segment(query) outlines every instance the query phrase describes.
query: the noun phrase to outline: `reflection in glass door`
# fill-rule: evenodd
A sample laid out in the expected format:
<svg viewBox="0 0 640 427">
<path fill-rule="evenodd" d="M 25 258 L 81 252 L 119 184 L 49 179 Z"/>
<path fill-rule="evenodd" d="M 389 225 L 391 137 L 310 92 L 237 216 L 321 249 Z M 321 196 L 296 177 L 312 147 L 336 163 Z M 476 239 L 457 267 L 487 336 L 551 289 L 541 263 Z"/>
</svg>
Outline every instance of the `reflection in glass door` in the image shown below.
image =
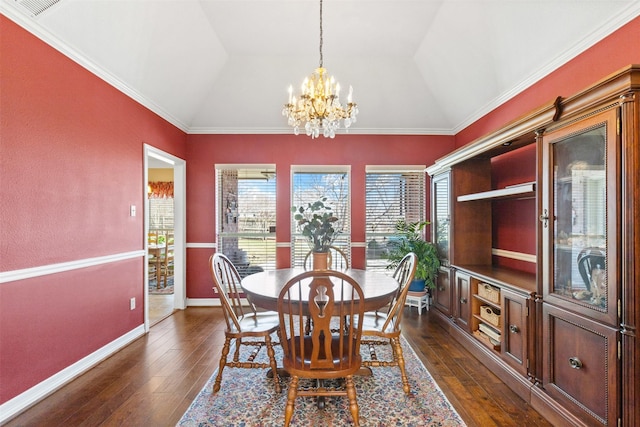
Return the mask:
<svg viewBox="0 0 640 427">
<path fill-rule="evenodd" d="M 583 133 L 575 135 L 553 144 L 554 214 L 555 221 L 554 234 L 554 263 L 556 267 L 554 274 L 554 292 L 591 304 L 606 307 L 606 228 L 604 218 L 606 203 L 606 180 L 604 175 L 606 156 L 605 126 L 602 125 Z"/>
<path fill-rule="evenodd" d="M 543 179 L 543 211 L 540 218 L 542 223 L 544 252 L 545 297 L 549 296 L 556 303 L 612 322 L 616 322 L 617 286 L 615 274 L 610 274 L 609 263 L 617 259 L 611 255 L 616 253 L 614 244 L 617 224 L 615 215 L 608 216 L 607 212 L 613 212 L 617 201 L 615 175 L 617 148 L 617 138 L 615 128 L 616 110 L 610 110 L 583 122 L 545 135 L 543 149 L 544 174 Z M 610 271 L 616 272 L 615 263 Z"/>
</svg>

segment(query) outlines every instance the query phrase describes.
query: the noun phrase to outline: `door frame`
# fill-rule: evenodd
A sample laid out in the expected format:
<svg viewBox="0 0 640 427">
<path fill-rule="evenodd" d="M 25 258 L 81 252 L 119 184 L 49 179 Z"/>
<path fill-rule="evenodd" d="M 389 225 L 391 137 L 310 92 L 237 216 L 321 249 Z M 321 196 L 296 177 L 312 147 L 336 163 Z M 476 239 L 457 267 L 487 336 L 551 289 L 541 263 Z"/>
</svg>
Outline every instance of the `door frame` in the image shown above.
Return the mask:
<svg viewBox="0 0 640 427">
<path fill-rule="evenodd" d="M 174 171 L 174 309 L 184 310 L 186 306 L 186 189 L 186 161 L 145 143 L 144 148 L 144 187 L 145 191 L 144 204 L 144 234 L 143 238 L 145 251 L 144 268 L 144 321 L 145 331 L 148 332 L 150 327 L 149 318 L 148 265 L 148 257 L 149 203 L 146 193 L 148 182 L 149 156 L 167 163 L 167 167 L 172 167 Z"/>
</svg>

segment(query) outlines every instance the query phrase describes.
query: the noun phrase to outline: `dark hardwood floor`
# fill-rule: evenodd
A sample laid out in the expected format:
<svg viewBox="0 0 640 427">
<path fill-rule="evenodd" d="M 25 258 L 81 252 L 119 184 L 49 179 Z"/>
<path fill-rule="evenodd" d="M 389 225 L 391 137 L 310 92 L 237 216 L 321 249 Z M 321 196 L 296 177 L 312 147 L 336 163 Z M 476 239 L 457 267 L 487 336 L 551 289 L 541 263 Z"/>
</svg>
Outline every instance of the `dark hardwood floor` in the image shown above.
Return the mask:
<svg viewBox="0 0 640 427">
<path fill-rule="evenodd" d="M 190 307 L 183 311 L 179 311 L 152 327 L 150 333 L 136 341 L 6 424 L 14 426 L 174 426 L 216 368 L 224 339 L 224 322 L 220 308 Z M 551 426 L 543 418 L 451 338 L 427 313 L 419 317 L 415 309 L 405 308 L 403 331 L 421 359 L 449 400 L 469 426 Z"/>
</svg>

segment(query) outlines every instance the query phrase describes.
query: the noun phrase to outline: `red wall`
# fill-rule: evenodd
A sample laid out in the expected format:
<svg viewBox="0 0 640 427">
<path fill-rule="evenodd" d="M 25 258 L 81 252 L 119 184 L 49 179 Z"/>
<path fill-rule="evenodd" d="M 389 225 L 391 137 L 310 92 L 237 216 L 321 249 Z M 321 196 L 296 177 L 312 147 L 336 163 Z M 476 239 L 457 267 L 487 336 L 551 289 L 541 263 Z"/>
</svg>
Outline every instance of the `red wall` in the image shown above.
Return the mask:
<svg viewBox="0 0 640 427">
<path fill-rule="evenodd" d="M 5 272 L 144 249 L 143 215 L 129 217 L 129 206 L 133 204 L 142 212 L 145 193 L 143 162 L 143 141 L 184 158 L 186 135 L 179 130 L 4 17 L 0 16 L 1 38 L 0 82 L 2 87 L 0 125 L 0 271 Z M 143 324 L 143 256 L 132 259 L 0 284 L 0 404 L 8 400 Z M 137 297 L 136 310 L 129 310 L 130 297 Z"/>
<path fill-rule="evenodd" d="M 249 163 L 275 164 L 277 176 L 277 242 L 290 242 L 290 177 L 291 165 L 351 165 L 351 241 L 364 243 L 365 237 L 365 165 L 429 165 L 453 149 L 453 137 L 443 136 L 405 136 L 339 135 L 333 140 L 321 138 L 313 140 L 306 136 L 296 136 L 290 135 L 189 135 L 187 146 L 188 167 L 187 172 L 187 242 L 215 242 L 215 216 L 214 169 L 216 163 L 244 164 Z M 192 298 L 213 298 L 212 285 L 207 268 L 207 261 L 213 249 L 189 248 L 187 255 L 187 297 Z M 352 262 L 355 268 L 363 268 L 365 260 L 364 248 L 352 248 Z M 282 267 L 289 266 L 289 248 L 277 248 L 277 266 Z"/>
<path fill-rule="evenodd" d="M 492 202 L 492 244 L 493 248 L 533 255 L 537 254 L 537 242 L 536 238 L 537 222 L 536 212 L 537 208 L 535 198 L 525 199 L 507 199 Z M 536 145 L 532 144 L 492 159 L 492 188 L 496 189 L 518 184 L 536 181 Z M 532 273 L 536 273 L 536 264 L 502 257 L 494 257 L 494 264 L 512 268 Z"/>
<path fill-rule="evenodd" d="M 353 239 L 363 241 L 364 225 L 356 220 L 363 217 L 364 164 L 428 164 L 453 148 L 453 137 L 374 136 L 341 135 L 334 140 L 311 140 L 303 136 L 187 135 L 0 15 L 0 38 L 2 95 L 0 99 L 0 272 L 143 249 L 143 218 L 128 216 L 129 204 L 143 207 L 143 141 L 187 160 L 187 243 L 214 243 L 214 163 L 276 163 L 278 170 L 278 193 L 288 194 L 290 164 L 352 164 L 352 195 L 363 194 L 353 201 Z M 0 284 L 0 404 L 9 400 L 143 323 L 142 304 L 134 311 L 129 311 L 129 297 L 143 298 L 143 258 Z M 640 63 L 640 17 L 455 136 L 455 144 L 459 147 L 560 96 L 568 96 L 631 63 Z M 192 298 L 211 298 L 211 284 L 205 264 L 212 250 L 191 248 L 187 252 L 187 295 Z M 278 213 L 278 242 L 288 242 L 289 203 L 281 203 Z M 288 260 L 287 248 L 279 248 L 278 263 L 285 266 Z M 354 254 L 357 263 L 363 263 L 364 249 Z"/>
</svg>

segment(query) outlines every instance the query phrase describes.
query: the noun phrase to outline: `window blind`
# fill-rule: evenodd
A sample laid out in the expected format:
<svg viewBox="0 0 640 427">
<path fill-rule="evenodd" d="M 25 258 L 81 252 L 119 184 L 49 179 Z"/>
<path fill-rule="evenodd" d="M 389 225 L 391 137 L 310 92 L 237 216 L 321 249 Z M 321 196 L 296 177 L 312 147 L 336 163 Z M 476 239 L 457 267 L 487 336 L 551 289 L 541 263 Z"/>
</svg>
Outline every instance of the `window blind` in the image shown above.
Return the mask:
<svg viewBox="0 0 640 427">
<path fill-rule="evenodd" d="M 154 230 L 174 230 L 174 199 L 172 198 L 149 198 L 149 229 Z"/>
<path fill-rule="evenodd" d="M 326 204 L 332 205 L 332 210 L 338 219 L 334 226 L 335 230 L 340 232 L 333 245 L 339 247 L 346 254 L 350 265 L 351 261 L 350 210 L 350 198 L 349 167 L 327 166 L 323 168 L 313 167 L 292 167 L 292 204 L 297 207 L 306 205 L 326 197 Z M 307 239 L 303 238 L 291 214 L 291 265 L 302 267 L 305 256 L 310 250 Z"/>
<path fill-rule="evenodd" d="M 394 239 L 396 222 L 401 219 L 411 222 L 425 221 L 425 180 L 424 167 L 417 166 L 404 170 L 400 168 L 368 167 L 366 175 L 366 261 L 367 269 L 380 270 L 385 270 L 388 263 L 386 258 L 389 242 Z"/>
<path fill-rule="evenodd" d="M 276 182 L 274 165 L 216 165 L 216 182 L 217 250 L 227 256 L 234 264 L 242 277 L 261 271 L 275 269 L 276 242 L 275 237 L 276 213 Z"/>
</svg>

